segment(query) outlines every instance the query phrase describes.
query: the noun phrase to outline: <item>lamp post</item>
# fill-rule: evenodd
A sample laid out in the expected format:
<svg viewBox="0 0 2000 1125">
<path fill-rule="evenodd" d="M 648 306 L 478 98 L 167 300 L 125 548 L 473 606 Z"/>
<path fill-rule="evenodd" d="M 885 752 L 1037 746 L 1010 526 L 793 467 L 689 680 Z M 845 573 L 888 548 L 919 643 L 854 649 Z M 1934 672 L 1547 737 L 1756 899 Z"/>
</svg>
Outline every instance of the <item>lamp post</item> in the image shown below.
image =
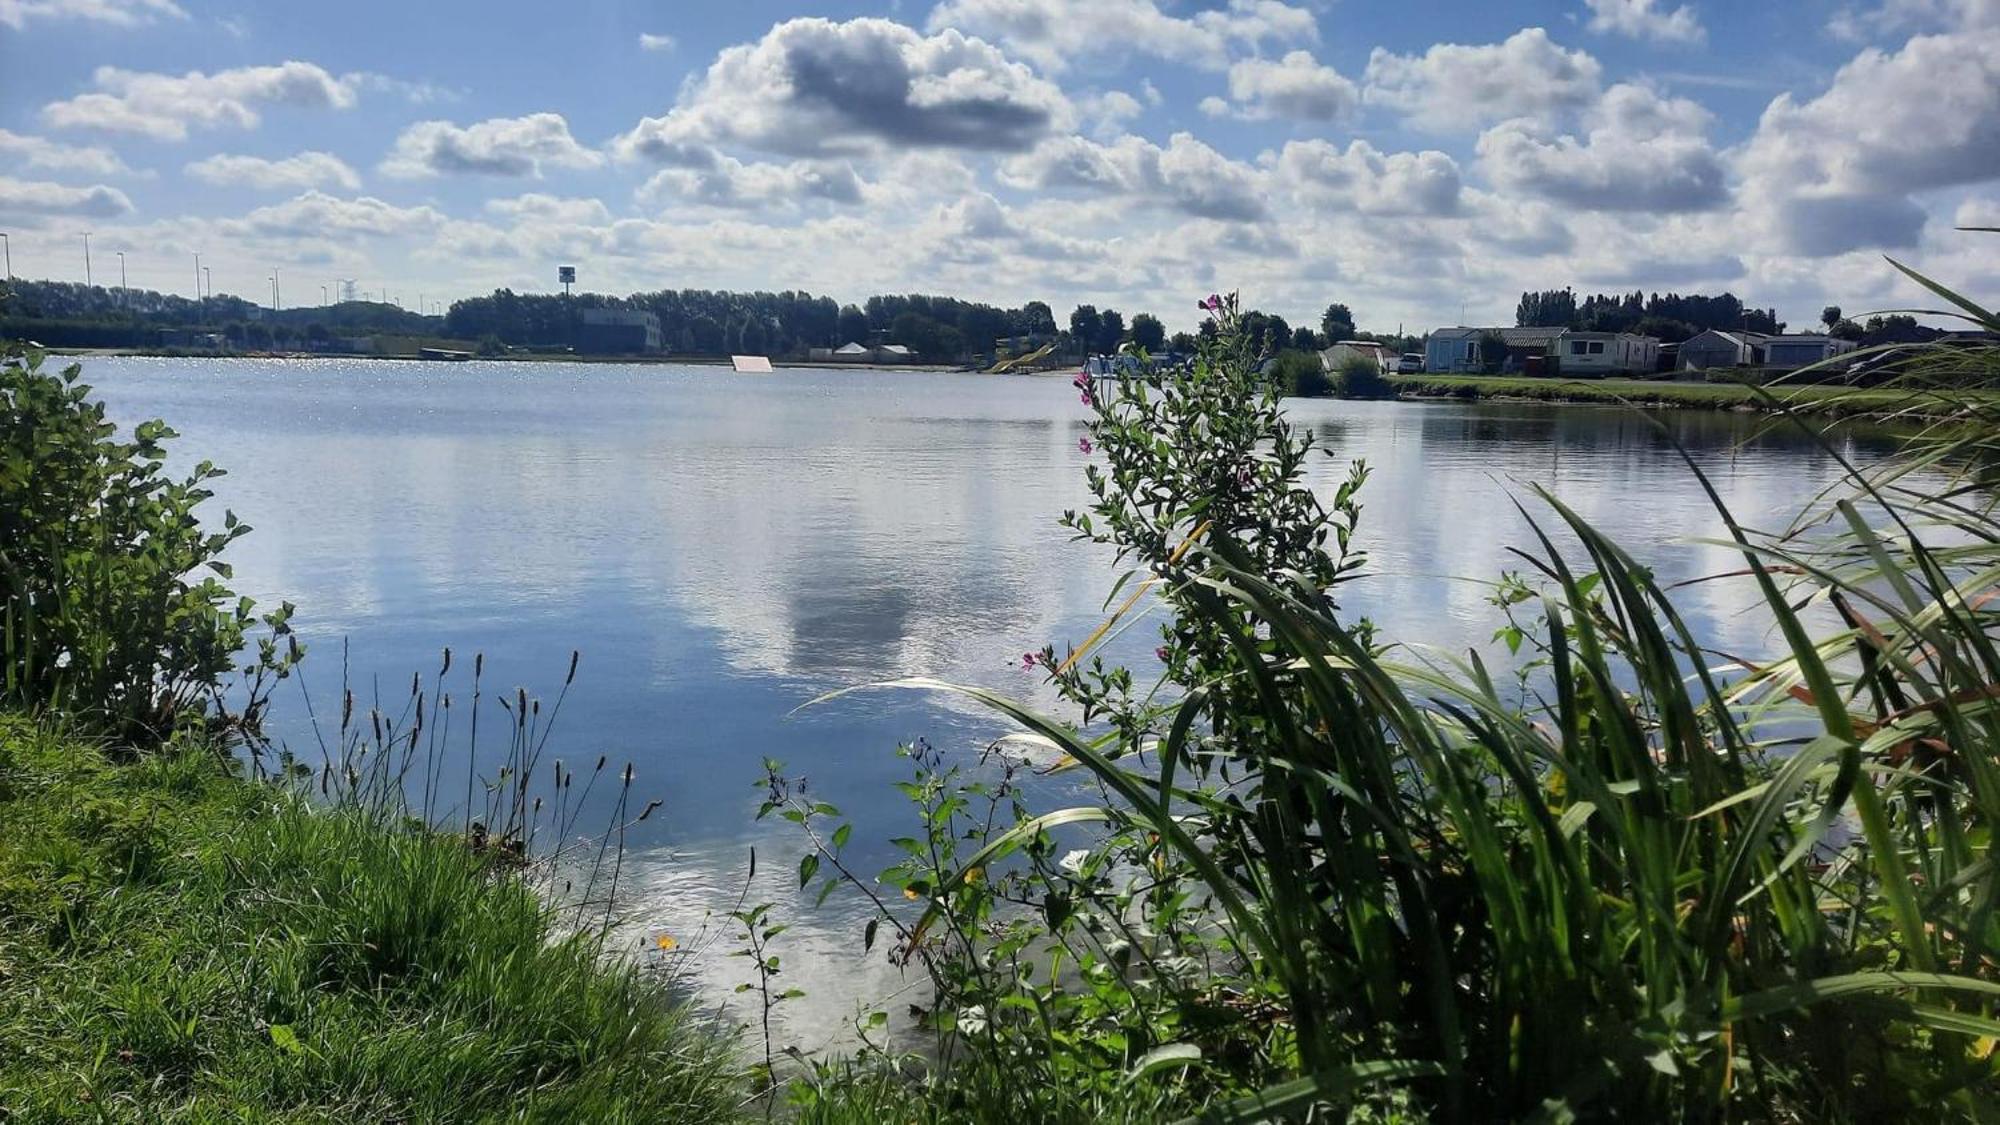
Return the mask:
<svg viewBox="0 0 2000 1125">
<path fill-rule="evenodd" d="M 8 235 L 0 231 L 0 247 L 4 247 L 5 255 L 6 280 L 10 286 L 12 279 L 11 268 L 11 243 Z"/>
<path fill-rule="evenodd" d="M 90 247 L 89 243 L 91 231 L 82 234 L 86 269 L 86 286 L 90 288 L 93 284 L 91 269 Z"/>
<path fill-rule="evenodd" d="M 278 311 L 278 282 L 277 277 L 274 272 L 274 275 L 268 279 L 271 285 L 272 301 L 272 310 L 274 314 Z"/>
<path fill-rule="evenodd" d="M 322 308 L 327 307 L 328 303 L 328 286 L 322 285 L 319 287 L 322 294 Z"/>
<path fill-rule="evenodd" d="M 212 299 L 213 294 L 212 271 L 207 267 L 203 267 L 202 272 L 206 285 L 206 295 L 204 299 Z"/>
<path fill-rule="evenodd" d="M 125 259 L 124 252 L 116 252 L 120 267 L 120 302 L 121 306 L 125 304 L 128 298 L 128 290 Z"/>
</svg>

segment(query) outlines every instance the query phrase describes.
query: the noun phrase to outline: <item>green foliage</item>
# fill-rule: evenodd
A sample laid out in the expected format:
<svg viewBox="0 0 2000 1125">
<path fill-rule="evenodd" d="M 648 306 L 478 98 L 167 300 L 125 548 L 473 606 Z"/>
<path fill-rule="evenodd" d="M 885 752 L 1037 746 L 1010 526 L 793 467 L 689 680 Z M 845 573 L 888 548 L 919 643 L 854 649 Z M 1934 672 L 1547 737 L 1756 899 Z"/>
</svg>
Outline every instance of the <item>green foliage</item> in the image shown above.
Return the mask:
<svg viewBox="0 0 2000 1125">
<path fill-rule="evenodd" d="M 1342 361 L 1332 380 L 1334 395 L 1348 399 L 1395 397 L 1395 388 L 1387 381 L 1377 362 L 1363 355 L 1350 355 Z"/>
<path fill-rule="evenodd" d="M 165 473 L 166 442 L 177 435 L 161 421 L 142 422 L 122 441 L 75 365 L 54 376 L 43 370 L 39 353 L 0 360 L 0 592 L 6 596 L 0 620 L 1 702 L 14 707 L 63 712 L 133 743 L 157 743 L 179 722 L 221 719 L 220 692 L 255 617 L 251 601 L 234 597 L 218 580 L 231 572 L 219 555 L 250 528 L 226 512 L 219 531 L 201 528 L 196 512 L 221 470 L 204 461 L 183 479 Z M 288 634 L 289 605 L 263 618 L 273 635 L 260 643 L 250 701 L 238 721 L 254 734 L 268 684 L 285 676 L 301 651 Z"/>
<path fill-rule="evenodd" d="M 1335 393 L 1334 383 L 1328 376 L 1318 354 L 1301 350 L 1289 349 L 1281 352 L 1271 360 L 1270 377 L 1274 384 L 1284 389 L 1290 395 L 1298 397 L 1322 397 Z"/>
<path fill-rule="evenodd" d="M 1777 651 L 1754 661 L 1703 650 L 1649 570 L 1544 491 L 1524 574 L 1503 576 L 1490 600 L 1513 670 L 1499 677 L 1480 659 L 1423 661 L 1338 618 L 1334 592 L 1354 571 L 1359 467 L 1323 509 L 1297 475 L 1304 448 L 1259 380 L 1232 301 L 1221 303 L 1215 335 L 1190 371 L 1148 370 L 1096 404 L 1091 510 L 1064 523 L 1129 560 L 1137 590 L 1079 650 L 1029 654 L 1063 696 L 1070 720 L 1043 715 L 985 689 L 907 682 L 971 698 L 1020 726 L 1011 740 L 1057 772 L 1084 770 L 1101 797 L 1053 812 L 1034 809 L 1013 766 L 974 776 L 919 750 L 907 785 L 924 830 L 900 842 L 908 858 L 872 883 L 924 904 L 916 922 L 874 900 L 900 954 L 929 970 L 943 1067 L 877 1054 L 814 1069 L 795 1091 L 807 1119 L 1160 1120 L 1194 1112 L 1232 1121 L 1326 1109 L 1328 1118 L 1704 1120 L 1977 1120 L 1999 1093 L 1999 881 L 1990 850 L 2000 806 L 2000 714 L 1986 704 L 2000 678 L 2000 511 L 1974 475 L 1995 450 L 1992 402 L 1968 398 L 1971 425 L 1825 499 L 1785 533 L 1752 534 L 1716 507 Z M 1150 593 L 1165 608 L 1158 678 L 1107 665 L 1093 651 Z M 1942 490 L 1905 483 L 1913 467 L 1965 477 Z M 1816 630 L 1797 606 L 1828 605 L 1841 623 Z M 839 830 L 813 833 L 815 855 L 840 856 Z"/>
<path fill-rule="evenodd" d="M 1483 370 L 1487 374 L 1498 374 L 1506 363 L 1508 353 L 1504 338 L 1496 332 L 1488 331 L 1481 334 L 1478 341 L 1479 353 Z"/>
<path fill-rule="evenodd" d="M 712 1121 L 733 1121 L 743 1093 L 721 1039 L 672 999 L 648 966 L 607 961 L 602 943 L 569 930 L 494 854 L 358 807 L 316 808 L 289 792 L 232 777 L 204 739 L 182 738 L 130 765 L 112 765 L 94 745 L 0 716 L 0 1043 L 0 1117 L 21 1121 Z"/>
</svg>

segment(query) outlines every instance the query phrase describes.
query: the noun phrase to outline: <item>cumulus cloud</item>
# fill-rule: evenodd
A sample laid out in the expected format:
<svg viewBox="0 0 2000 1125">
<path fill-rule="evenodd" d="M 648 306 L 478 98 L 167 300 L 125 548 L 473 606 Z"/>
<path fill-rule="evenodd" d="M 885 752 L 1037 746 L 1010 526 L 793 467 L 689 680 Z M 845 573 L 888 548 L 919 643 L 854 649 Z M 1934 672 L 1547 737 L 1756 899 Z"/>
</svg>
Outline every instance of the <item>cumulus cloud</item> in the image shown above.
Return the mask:
<svg viewBox="0 0 2000 1125">
<path fill-rule="evenodd" d="M 948 29 L 926 36 L 893 21 L 869 18 L 840 22 L 806 17 L 777 24 L 758 42 L 727 48 L 666 116 L 646 119 L 616 143 L 620 154 L 657 159 L 682 144 L 732 142 L 799 157 L 854 153 L 890 145 L 1017 152 L 1072 121 L 1074 112 L 1059 89 L 987 42 Z"/>
<path fill-rule="evenodd" d="M 603 155 L 576 142 L 563 116 L 546 111 L 517 118 L 494 118 L 463 127 L 441 120 L 419 122 L 406 128 L 381 166 L 382 173 L 401 178 L 418 178 L 436 175 L 469 174 L 539 178 L 545 166 L 564 168 L 589 168 L 603 163 Z"/>
<path fill-rule="evenodd" d="M 1726 172 L 1721 158 L 1704 137 L 1710 114 L 1691 100 L 1664 97 L 1639 85 L 1614 85 L 1584 117 L 1588 131 L 1583 137 L 1561 134 L 1532 119 L 1515 119 L 1482 133 L 1477 144 L 1480 168 L 1490 182 L 1502 189 L 1587 210 L 1666 213 L 1710 209 L 1727 199 Z"/>
<path fill-rule="evenodd" d="M 19 134 L 0 128 L 0 154 L 21 162 L 25 167 L 102 176 L 133 174 L 131 170 L 112 150 L 95 146 L 69 146 L 42 137 Z"/>
<path fill-rule="evenodd" d="M 574 226 L 601 226 L 611 222 L 611 212 L 601 200 L 587 197 L 561 197 L 543 193 L 527 193 L 516 197 L 487 200 L 484 207 L 488 212 L 511 220 Z"/>
<path fill-rule="evenodd" d="M 1196 12 L 1186 17 L 1168 15 L 1155 0 L 946 0 L 933 10 L 927 26 L 933 31 L 953 29 L 990 37 L 1049 73 L 1060 73 L 1077 59 L 1135 52 L 1213 69 L 1223 69 L 1233 55 L 1268 44 L 1293 44 L 1318 41 L 1318 27 L 1311 11 L 1272 0 L 1232 0 L 1224 7 Z"/>
<path fill-rule="evenodd" d="M 705 146 L 684 146 L 675 152 L 670 166 L 656 173 L 637 193 L 641 201 L 658 204 L 674 201 L 729 208 L 759 208 L 769 206 L 788 206 L 815 200 L 851 205 L 862 201 L 864 184 L 850 163 L 836 162 L 747 163 Z"/>
<path fill-rule="evenodd" d="M 1364 76 L 1364 101 L 1400 112 L 1419 128 L 1440 132 L 1465 131 L 1515 117 L 1541 117 L 1586 106 L 1597 97 L 1603 68 L 1588 52 L 1561 48 L 1540 28 L 1526 28 L 1501 43 L 1485 45 L 1435 44 L 1422 55 L 1398 55 L 1378 47 L 1372 52 Z"/>
<path fill-rule="evenodd" d="M 18 30 L 22 29 L 32 20 L 54 20 L 71 19 L 97 22 L 122 27 L 133 27 L 149 24 L 160 18 L 188 19 L 188 14 L 173 0 L 0 0 L 0 24 Z"/>
<path fill-rule="evenodd" d="M 1188 132 L 1175 133 L 1164 148 L 1138 137 L 1125 136 L 1107 145 L 1076 136 L 1051 139 L 1031 152 L 1004 162 L 1000 175 L 1003 183 L 1025 190 L 1046 190 L 1133 197 L 1147 203 L 1198 217 L 1230 221 L 1263 219 L 1267 213 L 1257 169 L 1229 159 Z"/>
<path fill-rule="evenodd" d="M 1669 42 L 1696 43 L 1705 39 L 1705 31 L 1693 9 L 1685 4 L 1669 10 L 1663 5 L 1656 7 L 1656 0 L 1583 0 L 1592 13 L 1588 26 L 1590 31 Z"/>
<path fill-rule="evenodd" d="M 260 122 L 259 107 L 273 105 L 307 108 L 349 109 L 356 101 L 353 81 L 335 77 L 315 64 L 290 60 L 279 65 L 247 67 L 208 73 L 192 71 L 180 76 L 100 67 L 92 74 L 96 91 L 46 105 L 41 114 L 50 125 L 63 128 L 88 128 L 137 134 L 160 140 L 184 141 L 191 126 L 253 128 Z"/>
<path fill-rule="evenodd" d="M 1231 65 L 1228 75 L 1230 103 L 1218 98 L 1205 99 L 1200 108 L 1212 116 L 1230 114 L 1251 120 L 1285 118 L 1326 124 L 1350 118 L 1361 102 L 1361 93 L 1356 84 L 1333 68 L 1319 64 L 1310 53 L 1302 50 L 1288 53 L 1281 60 L 1245 59 Z"/>
<path fill-rule="evenodd" d="M 1303 206 L 1324 211 L 1353 211 L 1372 216 L 1451 216 L 1460 210 L 1462 179 L 1458 165 L 1448 154 L 1433 150 L 1384 154 L 1364 140 L 1353 140 L 1345 149 L 1324 140 L 1290 141 L 1270 163 L 1279 184 Z"/>
<path fill-rule="evenodd" d="M 73 187 L 45 181 L 26 181 L 0 175 L 0 216 L 13 216 L 36 220 L 48 217 L 116 218 L 134 210 L 131 201 L 123 192 L 108 186 Z"/>
<path fill-rule="evenodd" d="M 403 208 L 373 197 L 341 198 L 311 189 L 285 202 L 256 209 L 238 219 L 223 220 L 217 227 L 227 234 L 290 238 L 391 237 L 413 237 L 433 231 L 445 220 L 442 214 L 430 206 Z"/>
<path fill-rule="evenodd" d="M 266 190 L 278 189 L 291 190 L 330 185 L 353 191 L 360 186 L 359 176 L 343 161 L 329 153 L 318 151 L 306 151 L 286 158 L 275 160 L 246 155 L 219 154 L 188 164 L 184 170 L 190 177 L 219 186 L 241 185 Z"/>
<path fill-rule="evenodd" d="M 1898 51 L 1864 50 L 1838 72 L 1825 93 L 1802 102 L 1787 93 L 1771 101 L 1738 159 L 1747 204 L 1783 250 L 1814 255 L 1872 247 L 1913 245 L 1921 234 L 1924 211 L 1908 195 L 2000 178 L 2000 28 L 1913 38 Z"/>
</svg>

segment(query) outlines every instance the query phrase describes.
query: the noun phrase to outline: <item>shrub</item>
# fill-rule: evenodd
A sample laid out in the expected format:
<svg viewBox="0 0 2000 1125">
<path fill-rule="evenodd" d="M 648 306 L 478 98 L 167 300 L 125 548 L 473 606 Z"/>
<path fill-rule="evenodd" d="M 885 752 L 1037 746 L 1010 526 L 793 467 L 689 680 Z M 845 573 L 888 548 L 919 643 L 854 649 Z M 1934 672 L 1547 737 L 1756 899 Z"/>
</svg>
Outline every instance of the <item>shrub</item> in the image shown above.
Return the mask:
<svg viewBox="0 0 2000 1125">
<path fill-rule="evenodd" d="M 1273 384 L 1283 389 L 1285 393 L 1297 397 L 1323 397 L 1334 392 L 1334 385 L 1326 373 L 1324 365 L 1316 353 L 1287 348 L 1271 360 L 1270 374 Z"/>
<path fill-rule="evenodd" d="M 1333 379 L 1333 392 L 1338 398 L 1350 399 L 1395 397 L 1395 389 L 1384 376 L 1378 364 L 1365 356 L 1355 355 L 1344 359 Z"/>
<path fill-rule="evenodd" d="M 161 421 L 142 422 L 123 441 L 73 364 L 54 376 L 44 371 L 39 353 L 8 355 L 0 364 L 0 629 L 0 702 L 32 710 L 59 710 L 130 743 L 155 744 L 183 720 L 221 718 L 221 690 L 254 619 L 254 606 L 218 582 L 231 572 L 218 556 L 250 527 L 226 512 L 220 530 L 203 529 L 196 514 L 221 470 L 204 461 L 182 480 L 165 473 L 166 442 L 177 435 Z M 300 650 L 289 642 L 289 605 L 264 618 L 274 635 L 260 645 L 257 684 L 283 675 Z M 256 688 L 238 723 L 254 731 L 263 698 Z"/>
</svg>

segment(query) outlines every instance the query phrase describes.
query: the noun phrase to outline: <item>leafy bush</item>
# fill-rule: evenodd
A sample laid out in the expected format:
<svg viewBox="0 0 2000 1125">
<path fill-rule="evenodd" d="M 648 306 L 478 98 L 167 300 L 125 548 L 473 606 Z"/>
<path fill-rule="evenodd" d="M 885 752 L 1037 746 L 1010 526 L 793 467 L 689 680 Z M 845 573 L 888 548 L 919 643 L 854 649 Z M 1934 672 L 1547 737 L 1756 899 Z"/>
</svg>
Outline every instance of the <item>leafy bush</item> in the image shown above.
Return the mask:
<svg viewBox="0 0 2000 1125">
<path fill-rule="evenodd" d="M 1290 395 L 1297 397 L 1323 397 L 1334 393 L 1334 385 L 1317 353 L 1288 349 L 1278 353 L 1272 360 L 1270 370 L 1272 382 Z"/>
<path fill-rule="evenodd" d="M 195 512 L 223 471 L 204 461 L 182 480 L 165 473 L 166 442 L 177 435 L 161 421 L 142 422 L 122 441 L 73 365 L 52 376 L 35 354 L 9 354 L 0 364 L 0 627 L 0 703 L 32 710 L 60 710 L 131 743 L 155 743 L 184 720 L 221 718 L 221 688 L 256 616 L 250 599 L 237 599 L 218 580 L 231 574 L 219 554 L 250 527 L 226 512 L 220 531 L 201 528 Z M 237 721 L 254 731 L 263 698 L 257 687 L 284 675 L 301 651 L 289 641 L 289 604 L 263 619 L 274 632 L 260 647 L 249 704 Z"/>
<path fill-rule="evenodd" d="M 1343 360 L 1333 379 L 1334 394 L 1345 399 L 1394 397 L 1396 392 L 1375 361 L 1365 356 L 1353 355 Z"/>
<path fill-rule="evenodd" d="M 882 881 L 923 906 L 915 921 L 874 899 L 899 955 L 929 971 L 943 1068 L 874 1056 L 813 1071 L 794 1091 L 808 1119 L 1156 1120 L 1187 1112 L 1241 1121 L 1311 1112 L 1460 1119 L 1974 1119 L 2000 1090 L 2000 987 L 1990 976 L 2000 943 L 1992 833 L 2000 815 L 2000 714 L 1987 704 L 2000 677 L 2000 516 L 1989 493 L 1908 486 L 1904 464 L 1853 482 L 1870 500 L 1801 514 L 1801 529 L 1837 520 L 1843 534 L 1750 534 L 1717 505 L 1781 651 L 1763 660 L 1730 660 L 1702 648 L 1648 571 L 1546 492 L 1529 578 L 1505 575 L 1492 594 L 1498 639 L 1522 662 L 1511 684 L 1475 657 L 1445 665 L 1412 658 L 1339 618 L 1333 593 L 1361 562 L 1352 545 L 1360 467 L 1322 508 L 1299 474 L 1307 448 L 1257 384 L 1229 301 L 1217 302 L 1218 335 L 1188 372 L 1149 371 L 1096 403 L 1093 508 L 1064 522 L 1130 561 L 1136 591 L 1079 650 L 1028 654 L 1066 699 L 1074 721 L 1045 716 L 984 689 L 908 683 L 969 696 L 1009 718 L 1055 771 L 1086 771 L 1102 797 L 1049 812 L 1032 808 L 1013 769 L 973 777 L 922 751 L 906 786 L 924 826 Z M 815 849 L 799 872 L 876 893 L 841 862 L 849 827 L 773 777 L 771 806 L 805 825 Z M 1105 664 L 1092 651 L 1150 591 L 1165 602 L 1158 680 Z M 1990 420 L 1958 444 L 1912 454 L 1939 470 L 1993 443 Z M 1832 605 L 1845 625 L 1815 636 L 1794 606 Z M 1942 548 L 1911 529 L 1941 527 Z"/>
</svg>

